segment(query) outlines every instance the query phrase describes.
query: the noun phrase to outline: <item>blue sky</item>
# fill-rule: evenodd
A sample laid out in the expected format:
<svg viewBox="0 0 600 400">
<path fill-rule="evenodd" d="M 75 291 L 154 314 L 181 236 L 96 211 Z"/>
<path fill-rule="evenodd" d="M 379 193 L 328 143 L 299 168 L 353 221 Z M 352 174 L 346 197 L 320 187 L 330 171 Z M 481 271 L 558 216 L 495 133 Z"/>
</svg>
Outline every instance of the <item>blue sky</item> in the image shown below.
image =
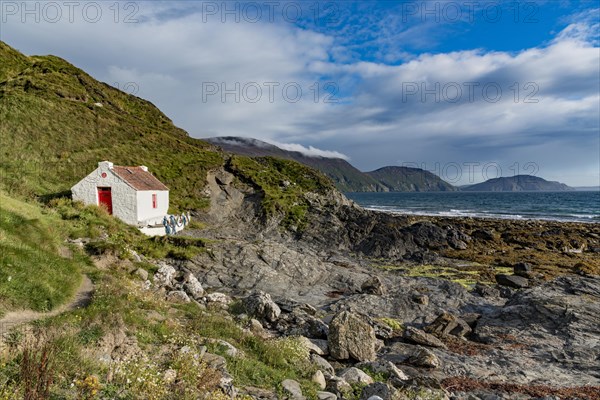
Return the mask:
<svg viewBox="0 0 600 400">
<path fill-rule="evenodd" d="M 27 54 L 53 54 L 63 57 L 103 81 L 150 100 L 194 137 L 235 135 L 306 147 L 306 151 L 346 157 L 361 170 L 371 170 L 386 165 L 419 165 L 457 184 L 478 182 L 498 175 L 534 172 L 538 176 L 575 185 L 600 185 L 600 90 L 599 5 L 597 1 L 441 1 L 320 2 L 312 1 L 246 2 L 118 2 L 76 2 L 71 11 L 63 1 L 48 9 L 47 2 L 0 1 L 0 39 Z M 458 179 L 453 172 L 458 164 L 462 170 Z M 331 154 L 307 149 L 311 146 Z"/>
</svg>

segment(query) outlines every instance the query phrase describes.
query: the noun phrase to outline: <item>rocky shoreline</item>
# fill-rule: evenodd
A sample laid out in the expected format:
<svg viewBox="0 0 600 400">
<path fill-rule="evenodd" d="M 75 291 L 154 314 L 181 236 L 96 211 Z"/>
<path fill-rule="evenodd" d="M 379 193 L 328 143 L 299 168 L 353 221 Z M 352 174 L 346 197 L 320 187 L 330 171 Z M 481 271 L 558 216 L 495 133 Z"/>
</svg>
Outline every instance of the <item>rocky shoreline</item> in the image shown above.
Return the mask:
<svg viewBox="0 0 600 400">
<path fill-rule="evenodd" d="M 174 290 L 205 307 L 216 301 L 242 302 L 239 320 L 248 321 L 248 329 L 272 336 L 299 336 L 310 350 L 312 362 L 319 368 L 319 399 L 359 399 L 366 400 L 414 398 L 459 399 L 600 399 L 600 279 L 598 275 L 600 231 L 599 225 L 537 221 L 518 221 L 395 216 L 361 209 L 343 197 L 313 198 L 307 228 L 290 233 L 280 230 L 276 223 L 263 223 L 249 200 L 253 194 L 228 185 L 221 179 L 213 186 L 211 214 L 203 216 L 212 227 L 193 234 L 214 240 L 205 253 L 191 261 L 166 264 L 173 281 L 157 285 L 171 297 Z M 195 296 L 186 289 L 186 276 L 192 276 L 209 295 Z M 291 399 L 304 399 L 293 381 L 282 384 Z M 275 394 L 263 393 L 256 399 L 276 399 Z"/>
</svg>

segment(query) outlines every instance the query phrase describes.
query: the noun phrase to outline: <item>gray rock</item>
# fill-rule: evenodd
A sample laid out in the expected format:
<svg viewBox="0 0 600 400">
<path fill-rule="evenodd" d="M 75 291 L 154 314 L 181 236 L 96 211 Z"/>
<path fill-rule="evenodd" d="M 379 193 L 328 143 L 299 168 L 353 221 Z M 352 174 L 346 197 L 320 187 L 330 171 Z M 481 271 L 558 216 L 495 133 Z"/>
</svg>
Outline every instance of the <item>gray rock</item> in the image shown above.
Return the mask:
<svg viewBox="0 0 600 400">
<path fill-rule="evenodd" d="M 172 291 L 167 294 L 167 301 L 177 303 L 187 303 L 191 301 L 187 294 L 184 291 L 178 290 L 174 291 Z"/>
<path fill-rule="evenodd" d="M 204 294 L 204 290 L 201 284 L 197 278 L 192 273 L 188 273 L 185 277 L 184 284 L 184 289 L 192 298 L 197 300 L 201 298 Z"/>
<path fill-rule="evenodd" d="M 495 277 L 497 284 L 517 289 L 529 287 L 529 283 L 528 279 L 520 276 L 514 275 L 497 274 Z"/>
<path fill-rule="evenodd" d="M 327 383 L 326 390 L 335 394 L 343 398 L 344 398 L 349 394 L 353 392 L 352 386 L 342 378 L 333 376 L 329 379 Z"/>
<path fill-rule="evenodd" d="M 427 295 L 423 294 L 414 294 L 412 298 L 414 302 L 418 304 L 425 305 L 425 306 L 429 304 L 429 298 Z"/>
<path fill-rule="evenodd" d="M 330 376 L 335 375 L 335 371 L 332 365 L 326 360 L 322 357 L 316 354 L 310 354 L 309 358 L 311 363 L 324 372 L 324 374 Z"/>
<path fill-rule="evenodd" d="M 303 400 L 307 399 L 303 396 L 300 385 L 296 380 L 287 379 L 282 382 L 282 388 L 284 392 L 288 395 L 290 400 Z"/>
<path fill-rule="evenodd" d="M 471 332 L 472 330 L 468 323 L 460 318 L 448 312 L 443 312 L 429 325 L 424 329 L 426 332 L 438 335 L 452 335 L 461 337 Z"/>
<path fill-rule="evenodd" d="M 338 398 L 339 397 L 335 394 L 330 392 L 321 391 L 319 391 L 315 394 L 317 394 L 317 399 L 320 400 L 337 400 Z"/>
<path fill-rule="evenodd" d="M 219 306 L 226 307 L 230 305 L 232 301 L 231 297 L 223 293 L 218 292 L 214 292 L 207 295 L 203 297 L 204 301 L 208 304 L 211 304 Z"/>
<path fill-rule="evenodd" d="M 393 389 L 386 384 L 381 382 L 377 382 L 369 385 L 363 388 L 360 398 L 360 400 L 377 400 L 375 399 L 384 400 L 393 400 Z"/>
<path fill-rule="evenodd" d="M 226 354 L 231 357 L 244 357 L 244 353 L 238 349 L 230 343 L 224 340 L 218 339 L 214 342 L 216 343 L 225 350 L 225 354 Z"/>
<path fill-rule="evenodd" d="M 384 375 L 390 378 L 395 378 L 403 381 L 409 379 L 408 376 L 393 363 L 389 361 L 383 360 L 378 359 L 378 360 L 367 362 L 363 362 L 356 364 L 356 367 L 361 368 L 367 368 L 375 373 Z"/>
<path fill-rule="evenodd" d="M 277 322 L 276 329 L 288 336 L 304 336 L 309 338 L 322 339 L 326 339 L 329 332 L 329 327 L 320 319 L 303 311 L 303 307 L 299 307 L 290 312 L 292 313 L 282 315 Z"/>
<path fill-rule="evenodd" d="M 446 348 L 443 342 L 434 336 L 416 328 L 412 327 L 407 327 L 404 332 L 404 338 L 409 341 L 418 344 L 433 347 Z"/>
<path fill-rule="evenodd" d="M 378 276 L 373 276 L 366 280 L 361 286 L 361 292 L 366 294 L 381 295 L 385 295 L 386 291 L 385 287 L 381 280 Z"/>
<path fill-rule="evenodd" d="M 474 292 L 483 297 L 497 298 L 500 297 L 500 291 L 497 289 L 491 286 L 477 282 L 474 288 Z"/>
<path fill-rule="evenodd" d="M 328 344 L 326 340 L 316 339 L 310 339 L 303 336 L 299 337 L 300 342 L 304 345 L 309 352 L 323 356 L 329 354 L 328 348 Z"/>
<path fill-rule="evenodd" d="M 374 360 L 376 356 L 376 340 L 374 329 L 359 315 L 347 311 L 343 311 L 334 317 L 330 324 L 330 334 L 328 340 L 329 350 L 332 357 L 339 360 L 354 359 L 360 361 L 367 361 Z"/>
<path fill-rule="evenodd" d="M 416 352 L 410 358 L 409 356 L 408 362 L 413 365 L 418 367 L 429 368 L 437 368 L 441 366 L 441 363 L 438 357 L 430 350 L 426 348 L 419 346 Z"/>
<path fill-rule="evenodd" d="M 227 363 L 225 358 L 219 355 L 218 355 L 211 353 L 205 352 L 202 357 L 202 361 L 203 361 L 209 366 L 214 369 L 218 370 L 222 372 L 226 372 L 226 367 Z"/>
<path fill-rule="evenodd" d="M 367 374 L 363 371 L 355 367 L 351 367 L 343 371 L 338 376 L 343 379 L 350 384 L 370 384 L 374 382 L 372 378 Z"/>
<path fill-rule="evenodd" d="M 483 229 L 477 229 L 471 233 L 471 237 L 487 241 L 491 241 L 495 240 L 495 238 L 492 231 Z"/>
<path fill-rule="evenodd" d="M 324 375 L 322 371 L 321 370 L 317 370 L 313 375 L 311 378 L 311 381 L 317 384 L 320 389 L 322 390 L 326 388 L 326 380 Z"/>
<path fill-rule="evenodd" d="M 254 292 L 250 295 L 242 300 L 243 305 L 248 313 L 256 318 L 271 322 L 275 322 L 279 317 L 281 310 L 277 304 L 272 300 L 269 294 L 259 290 Z"/>
<path fill-rule="evenodd" d="M 517 275 L 526 278 L 532 278 L 533 276 L 533 268 L 531 264 L 526 262 L 521 262 L 514 264 L 513 269 L 513 271 L 514 275 Z"/>
<path fill-rule="evenodd" d="M 142 268 L 138 268 L 137 270 L 136 268 L 135 275 L 136 275 L 143 281 L 149 280 L 148 279 L 149 275 L 147 271 L 146 270 Z"/>
<path fill-rule="evenodd" d="M 262 338 L 266 338 L 269 336 L 268 332 L 267 332 L 259 321 L 253 318 L 248 321 L 248 322 L 246 326 L 249 331 L 254 335 Z"/>
<path fill-rule="evenodd" d="M 159 287 L 169 287 L 173 285 L 177 272 L 175 268 L 167 264 L 163 264 L 154 275 L 153 280 L 155 284 Z"/>
</svg>

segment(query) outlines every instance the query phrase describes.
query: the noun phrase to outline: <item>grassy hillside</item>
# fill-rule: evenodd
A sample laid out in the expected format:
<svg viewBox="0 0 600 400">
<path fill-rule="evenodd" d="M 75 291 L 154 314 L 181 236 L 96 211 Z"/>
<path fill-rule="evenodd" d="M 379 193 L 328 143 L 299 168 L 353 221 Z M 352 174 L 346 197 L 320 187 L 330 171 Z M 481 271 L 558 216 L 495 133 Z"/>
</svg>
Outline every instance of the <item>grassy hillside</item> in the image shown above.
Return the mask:
<svg viewBox="0 0 600 400">
<path fill-rule="evenodd" d="M 47 311 L 62 303 L 73 295 L 81 279 L 79 266 L 76 260 L 58 255 L 61 251 L 69 253 L 62 242 L 64 231 L 59 219 L 55 216 L 45 214 L 39 207 L 12 199 L 0 192 L 0 272 L 0 317 L 7 311 L 15 309 L 30 309 L 36 311 Z"/>
<path fill-rule="evenodd" d="M 2 64 L 0 71 L 0 132 L 0 171 L 2 175 L 2 188 L 11 193 L 29 196 L 39 196 L 64 191 L 96 167 L 98 160 L 109 160 L 122 165 L 145 165 L 171 188 L 174 207 L 203 207 L 201 192 L 204 185 L 203 177 L 206 170 L 223 164 L 223 156 L 206 143 L 189 137 L 149 102 L 127 94 L 95 80 L 79 69 L 56 57 L 26 57 L 0 42 L 0 57 Z"/>
<path fill-rule="evenodd" d="M 171 211 L 198 209 L 209 205 L 203 194 L 207 170 L 225 166 L 227 156 L 214 146 L 200 140 L 191 138 L 150 102 L 122 92 L 106 84 L 97 81 L 83 71 L 55 56 L 25 56 L 0 41 L 0 144 L 0 187 L 10 195 L 31 198 L 48 197 L 68 191 L 72 185 L 96 168 L 98 161 L 109 160 L 118 165 L 145 165 L 171 189 Z M 287 210 L 290 190 L 280 187 L 278 182 L 283 180 L 294 182 L 294 196 L 313 189 L 312 180 L 324 182 L 319 175 L 292 161 L 283 170 L 278 163 L 263 163 L 260 168 L 278 178 L 272 187 L 267 187 L 268 182 L 262 181 L 253 185 L 265 191 L 265 200 L 277 205 L 264 209 L 296 214 L 297 210 Z M 238 168 L 240 174 L 251 178 L 252 172 Z M 296 182 L 297 178 L 307 174 L 312 178 Z M 250 159 L 242 165 L 252 166 Z"/>
</svg>

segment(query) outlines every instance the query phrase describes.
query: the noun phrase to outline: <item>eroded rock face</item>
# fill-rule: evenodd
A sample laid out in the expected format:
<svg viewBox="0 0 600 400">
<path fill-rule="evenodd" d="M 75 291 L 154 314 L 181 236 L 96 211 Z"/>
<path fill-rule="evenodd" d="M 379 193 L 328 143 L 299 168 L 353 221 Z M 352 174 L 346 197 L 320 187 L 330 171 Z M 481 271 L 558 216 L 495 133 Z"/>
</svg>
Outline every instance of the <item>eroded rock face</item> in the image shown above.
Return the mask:
<svg viewBox="0 0 600 400">
<path fill-rule="evenodd" d="M 334 358 L 340 360 L 354 359 L 360 361 L 370 361 L 376 359 L 376 351 L 377 341 L 374 330 L 365 320 L 362 316 L 347 311 L 343 311 L 334 317 L 329 326 L 330 329 L 328 341 L 330 354 Z"/>
<path fill-rule="evenodd" d="M 514 338 L 515 345 L 520 349 L 523 357 L 533 355 L 547 364 L 548 374 L 555 373 L 557 378 L 569 371 L 575 375 L 583 374 L 578 378 L 580 384 L 592 383 L 600 384 L 600 277 L 564 276 L 538 287 L 516 293 L 504 306 L 496 312 L 485 315 L 478 321 L 475 331 L 480 340 L 489 343 L 501 343 L 505 337 Z M 541 373 L 540 369 L 530 368 L 531 375 Z M 546 379 L 551 382 L 549 375 Z"/>
</svg>

